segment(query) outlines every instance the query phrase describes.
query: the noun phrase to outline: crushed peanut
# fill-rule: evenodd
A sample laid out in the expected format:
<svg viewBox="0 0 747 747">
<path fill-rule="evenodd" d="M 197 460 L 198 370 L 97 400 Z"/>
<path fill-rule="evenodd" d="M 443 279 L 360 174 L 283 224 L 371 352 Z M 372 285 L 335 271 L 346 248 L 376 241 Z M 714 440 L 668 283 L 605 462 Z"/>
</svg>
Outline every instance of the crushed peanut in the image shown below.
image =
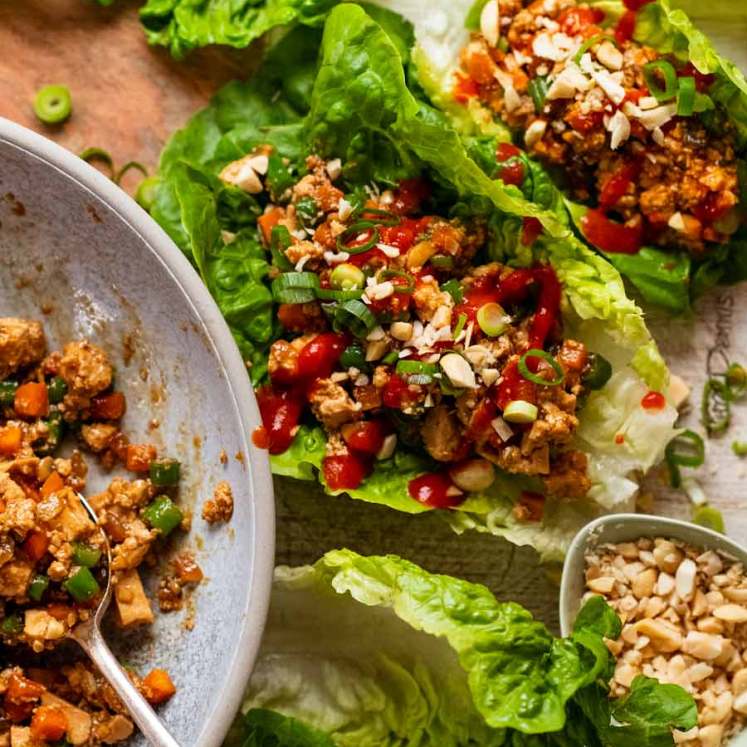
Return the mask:
<svg viewBox="0 0 747 747">
<path fill-rule="evenodd" d="M 684 543 L 663 538 L 643 538 L 635 542 L 602 545 L 593 549 L 586 557 L 586 598 L 600 593 L 623 621 L 620 640 L 607 642 L 608 648 L 618 660 L 610 689 L 613 698 L 626 695 L 635 677 L 641 675 L 681 686 L 694 697 L 698 710 L 698 726 L 687 732 L 674 732 L 675 743 L 687 747 L 718 747 L 743 728 L 747 718 L 747 577 L 741 563 L 713 550 L 704 551 Z"/>
</svg>

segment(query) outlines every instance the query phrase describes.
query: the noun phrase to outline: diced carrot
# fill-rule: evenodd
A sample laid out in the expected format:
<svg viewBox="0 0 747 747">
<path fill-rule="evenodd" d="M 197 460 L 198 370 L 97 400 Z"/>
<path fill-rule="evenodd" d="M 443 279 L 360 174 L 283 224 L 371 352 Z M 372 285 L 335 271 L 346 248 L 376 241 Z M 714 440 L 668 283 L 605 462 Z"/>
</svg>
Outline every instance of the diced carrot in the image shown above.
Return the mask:
<svg viewBox="0 0 747 747">
<path fill-rule="evenodd" d="M 262 233 L 263 238 L 266 244 L 269 245 L 271 238 L 272 230 L 282 218 L 284 214 L 283 208 L 275 207 L 265 213 L 256 220 Z"/>
<path fill-rule="evenodd" d="M 5 703 L 23 703 L 34 702 L 39 699 L 45 691 L 44 686 L 27 678 L 13 672 L 8 681 L 8 685 L 5 694 Z"/>
<path fill-rule="evenodd" d="M 65 485 L 63 478 L 54 470 L 47 478 L 41 487 L 40 494 L 42 498 L 46 497 L 61 490 Z"/>
<path fill-rule="evenodd" d="M 142 680 L 143 693 L 148 701 L 153 705 L 157 705 L 166 701 L 175 694 L 176 689 L 169 675 L 165 670 L 159 669 L 154 669 Z"/>
<path fill-rule="evenodd" d="M 20 428 L 16 426 L 7 426 L 0 429 L 0 454 L 7 456 L 13 456 L 20 450 L 22 442 L 22 432 Z"/>
<path fill-rule="evenodd" d="M 97 396 L 92 399 L 91 410 L 91 415 L 94 420 L 119 420 L 124 416 L 126 409 L 126 402 L 124 394 L 120 392 L 113 392 L 108 394 Z"/>
<path fill-rule="evenodd" d="M 22 547 L 28 558 L 34 563 L 39 561 L 46 553 L 49 545 L 49 539 L 45 532 L 37 531 L 32 531 L 27 536 L 23 543 Z"/>
<path fill-rule="evenodd" d="M 61 709 L 54 706 L 49 706 L 41 705 L 34 713 L 30 727 L 31 736 L 37 739 L 49 742 L 61 740 L 65 736 L 68 726 L 66 717 L 64 713 Z"/>
<path fill-rule="evenodd" d="M 182 583 L 198 583 L 202 581 L 203 577 L 203 572 L 190 553 L 178 556 L 173 563 L 177 576 Z"/>
<path fill-rule="evenodd" d="M 151 462 L 157 457 L 157 450 L 155 446 L 148 444 L 129 444 L 126 450 L 125 465 L 126 469 L 135 472 L 148 472 Z"/>
<path fill-rule="evenodd" d="M 14 404 L 14 408 L 17 414 L 23 417 L 35 418 L 47 416 L 49 409 L 49 405 L 47 389 L 45 383 L 35 382 L 28 382 L 18 387 L 15 394 Z"/>
</svg>

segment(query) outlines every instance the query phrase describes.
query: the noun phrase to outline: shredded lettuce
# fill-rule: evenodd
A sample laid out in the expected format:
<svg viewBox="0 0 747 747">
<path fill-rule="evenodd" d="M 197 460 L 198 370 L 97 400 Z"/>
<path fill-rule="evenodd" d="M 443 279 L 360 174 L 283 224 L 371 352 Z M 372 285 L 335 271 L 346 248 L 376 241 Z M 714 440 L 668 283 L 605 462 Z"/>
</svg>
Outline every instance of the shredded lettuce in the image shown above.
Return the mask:
<svg viewBox="0 0 747 747">
<path fill-rule="evenodd" d="M 326 745 L 323 736 L 339 747 L 429 747 L 564 745 L 659 747 L 672 744 L 671 727 L 688 728 L 697 722 L 693 699 L 679 688 L 641 678 L 626 701 L 608 701 L 604 684 L 615 667 L 603 639 L 619 637 L 621 622 L 599 596 L 582 608 L 571 638 L 558 640 L 516 603 L 500 603 L 485 587 L 445 576 L 434 575 L 396 556 L 364 557 L 348 550 L 331 551 L 313 566 L 277 569 L 269 619 L 260 655 L 230 745 L 264 744 L 240 741 L 248 733 L 247 722 L 290 731 L 297 745 Z M 307 742 L 300 738 L 299 722 L 308 728 Z M 573 741 L 581 734 L 587 742 Z"/>
</svg>

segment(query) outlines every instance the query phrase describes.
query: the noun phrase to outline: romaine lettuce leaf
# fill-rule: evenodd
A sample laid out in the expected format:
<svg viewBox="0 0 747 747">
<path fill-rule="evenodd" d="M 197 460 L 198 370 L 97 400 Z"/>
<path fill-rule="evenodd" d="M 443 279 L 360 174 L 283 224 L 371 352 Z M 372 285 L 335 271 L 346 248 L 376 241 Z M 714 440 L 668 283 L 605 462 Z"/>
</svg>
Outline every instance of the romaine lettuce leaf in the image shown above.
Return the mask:
<svg viewBox="0 0 747 747">
<path fill-rule="evenodd" d="M 325 734 L 295 719 L 267 709 L 252 709 L 243 715 L 234 726 L 232 731 L 225 743 L 238 747 L 334 747 L 334 742 Z"/>
<path fill-rule="evenodd" d="M 571 638 L 557 639 L 515 603 L 501 603 L 483 586 L 428 572 L 396 556 L 364 557 L 346 549 L 327 553 L 314 567 L 277 568 L 270 613 L 259 658 L 241 709 L 248 714 L 264 708 L 301 722 L 329 737 L 338 747 L 478 747 L 562 745 L 578 747 L 577 735 L 584 734 L 588 745 L 633 745 L 624 739 L 635 729 L 638 747 L 673 744 L 672 740 L 657 742 L 672 725 L 685 729 L 696 723 L 693 700 L 683 690 L 644 679 L 628 700 L 607 705 L 604 683 L 615 667 L 603 639 L 619 636 L 621 621 L 599 596 L 594 598 L 581 610 Z M 228 746 L 241 744 L 241 720 Z M 284 722 L 277 717 L 271 721 L 276 728 Z"/>
</svg>

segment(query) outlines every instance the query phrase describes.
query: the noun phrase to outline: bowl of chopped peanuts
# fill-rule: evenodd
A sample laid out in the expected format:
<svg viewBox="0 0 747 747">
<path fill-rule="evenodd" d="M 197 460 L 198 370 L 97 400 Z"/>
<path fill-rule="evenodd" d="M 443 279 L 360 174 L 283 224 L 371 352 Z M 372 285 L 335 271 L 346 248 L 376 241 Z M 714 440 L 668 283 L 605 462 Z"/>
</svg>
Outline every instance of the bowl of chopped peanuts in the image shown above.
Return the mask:
<svg viewBox="0 0 747 747">
<path fill-rule="evenodd" d="M 699 724 L 688 732 L 675 732 L 675 742 L 690 747 L 711 747 L 747 745 L 747 734 L 741 734 L 747 721 L 747 550 L 720 533 L 683 521 L 642 514 L 620 514 L 603 517 L 587 525 L 574 539 L 564 563 L 560 597 L 560 618 L 562 634 L 569 635 L 580 606 L 591 596 L 602 596 L 623 621 L 620 638 L 606 642 L 617 660 L 609 690 L 615 698 L 627 695 L 635 678 L 641 675 L 683 687 L 696 701 Z"/>
<path fill-rule="evenodd" d="M 251 445 L 251 432 L 261 422 L 244 362 L 218 309 L 191 265 L 168 237 L 132 199 L 84 161 L 42 137 L 0 118 L 0 499 L 0 744 L 146 745 L 124 709 L 66 634 L 94 608 L 110 574 L 114 594 L 104 633 L 122 665 L 182 747 L 219 747 L 230 725 L 254 663 L 267 612 L 274 554 L 274 498 L 266 453 Z M 74 497 L 78 492 L 92 503 L 112 550 L 108 569 L 95 528 Z"/>
</svg>

